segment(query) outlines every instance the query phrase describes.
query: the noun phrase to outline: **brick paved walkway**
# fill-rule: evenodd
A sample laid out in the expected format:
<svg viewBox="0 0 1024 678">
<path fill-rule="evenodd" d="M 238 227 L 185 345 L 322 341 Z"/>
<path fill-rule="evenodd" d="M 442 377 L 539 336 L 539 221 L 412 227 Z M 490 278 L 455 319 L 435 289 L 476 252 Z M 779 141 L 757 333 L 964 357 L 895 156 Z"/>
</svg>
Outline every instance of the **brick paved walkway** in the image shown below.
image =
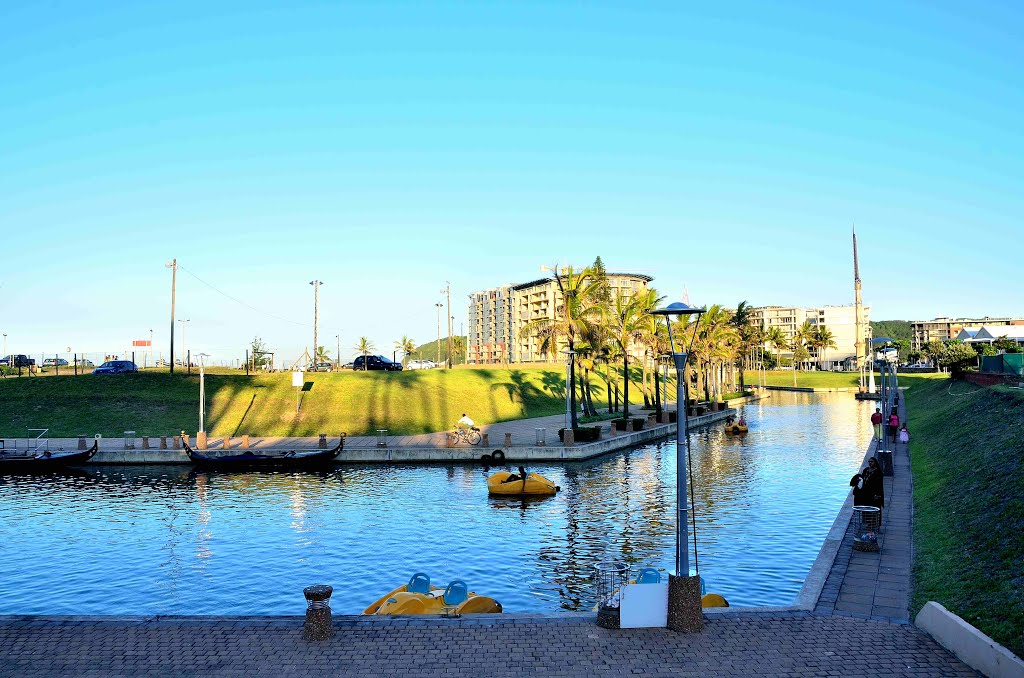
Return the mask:
<svg viewBox="0 0 1024 678">
<path fill-rule="evenodd" d="M 348 617 L 336 620 L 337 635 L 331 640 L 312 643 L 301 640 L 302 618 L 221 620 L 172 619 L 145 621 L 10 621 L 0 624 L 0 671 L 5 675 L 40 676 L 183 675 L 250 676 L 254 675 L 495 676 L 801 676 L 963 676 L 976 675 L 913 627 L 866 620 L 797 613 L 762 615 L 750 613 L 710 619 L 703 633 L 690 635 L 659 629 L 609 631 L 596 626 L 592 616 L 532 619 L 525 617 L 372 621 Z"/>
<path fill-rule="evenodd" d="M 893 449 L 894 476 L 884 478 L 885 506 L 883 513 L 883 528 L 880 538 L 880 553 L 853 551 L 853 524 L 849 526 L 815 609 L 818 613 L 870 618 L 881 621 L 909 622 L 909 598 L 911 587 L 913 502 L 912 497 L 912 481 L 908 445 L 898 443 Z M 901 421 L 905 421 L 906 414 L 905 405 L 901 402 L 900 409 Z M 875 441 L 871 442 L 867 457 L 875 454 Z"/>
</svg>

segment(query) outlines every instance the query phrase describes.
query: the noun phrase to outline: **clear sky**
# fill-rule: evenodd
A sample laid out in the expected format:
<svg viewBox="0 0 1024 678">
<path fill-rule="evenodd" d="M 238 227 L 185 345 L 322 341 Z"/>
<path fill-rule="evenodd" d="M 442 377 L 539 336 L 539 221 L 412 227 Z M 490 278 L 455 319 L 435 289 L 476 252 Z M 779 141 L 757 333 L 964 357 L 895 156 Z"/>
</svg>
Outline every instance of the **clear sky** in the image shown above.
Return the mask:
<svg viewBox="0 0 1024 678">
<path fill-rule="evenodd" d="M 312 344 L 313 278 L 320 278 L 320 343 L 348 354 L 363 334 L 387 355 L 403 333 L 423 343 L 435 338 L 439 290 L 450 280 L 456 329 L 464 320 L 468 292 L 539 277 L 541 264 L 590 262 L 600 254 L 610 269 L 647 273 L 670 299 L 688 289 L 692 303 L 815 305 L 852 303 L 851 224 L 858 226 L 865 297 L 875 319 L 1024 314 L 1020 288 L 1024 166 L 1024 3 L 849 3 L 513 2 L 304 3 L 254 2 L 95 3 L 6 1 L 0 4 L 0 325 L 11 352 L 116 351 L 152 330 L 165 351 L 170 323 L 168 260 L 178 258 L 178 317 L 190 318 L 188 345 L 219 357 L 238 357 L 255 334 L 286 355 Z"/>
</svg>

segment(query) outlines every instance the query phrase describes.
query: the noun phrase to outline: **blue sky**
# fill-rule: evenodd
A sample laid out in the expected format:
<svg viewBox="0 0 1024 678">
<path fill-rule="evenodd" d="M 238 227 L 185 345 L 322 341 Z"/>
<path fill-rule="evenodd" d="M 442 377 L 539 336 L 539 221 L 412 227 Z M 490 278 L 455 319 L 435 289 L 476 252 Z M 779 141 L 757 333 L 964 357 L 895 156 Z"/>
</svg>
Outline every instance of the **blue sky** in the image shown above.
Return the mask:
<svg viewBox="0 0 1024 678">
<path fill-rule="evenodd" d="M 456 328 L 464 321 L 466 293 L 541 276 L 541 264 L 590 262 L 600 254 L 610 269 L 644 272 L 672 299 L 687 288 L 694 303 L 818 305 L 851 303 L 850 225 L 858 225 L 865 295 L 876 319 L 1023 313 L 1019 288 L 1024 146 L 1024 49 L 1018 35 L 1024 11 L 1019 3 L 866 3 L 828 7 L 804 3 L 551 3 L 132 3 L 8 2 L 0 4 L 0 220 L 6 254 L 0 272 L 0 322 L 11 352 L 51 352 L 65 347 L 114 352 L 153 329 L 158 346 L 167 349 L 170 274 L 163 264 L 175 256 L 191 273 L 248 306 L 223 297 L 186 272 L 179 273 L 178 316 L 190 318 L 188 344 L 219 357 L 239 356 L 255 334 L 287 356 L 312 343 L 312 278 L 321 279 L 321 343 L 349 354 L 359 336 L 368 336 L 386 354 L 404 333 L 423 343 L 435 338 L 438 291 L 450 280 Z"/>
</svg>

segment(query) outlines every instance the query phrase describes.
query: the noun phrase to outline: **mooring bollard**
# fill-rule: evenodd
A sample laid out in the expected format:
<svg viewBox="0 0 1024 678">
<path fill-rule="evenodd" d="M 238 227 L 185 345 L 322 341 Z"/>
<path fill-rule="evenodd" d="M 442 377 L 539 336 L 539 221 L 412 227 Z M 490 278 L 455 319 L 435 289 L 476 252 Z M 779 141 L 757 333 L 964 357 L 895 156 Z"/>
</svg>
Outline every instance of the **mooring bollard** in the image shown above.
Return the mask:
<svg viewBox="0 0 1024 678">
<path fill-rule="evenodd" d="M 198 431 L 196 438 L 196 445 L 197 449 L 202 450 L 208 449 L 207 442 L 207 433 L 204 431 Z"/>
<path fill-rule="evenodd" d="M 231 449 L 231 437 L 229 436 L 225 436 L 223 440 L 223 442 L 222 449 L 227 450 Z"/>
<path fill-rule="evenodd" d="M 87 449 L 86 444 L 86 435 L 79 435 L 78 438 L 78 447 L 77 445 L 78 450 L 83 450 Z"/>
<path fill-rule="evenodd" d="M 511 441 L 511 432 L 506 432 L 505 435 L 505 442 L 504 446 L 507 448 L 511 447 L 512 442 Z"/>
<path fill-rule="evenodd" d="M 176 450 L 181 449 L 181 440 L 179 436 L 172 436 L 172 448 Z"/>
<path fill-rule="evenodd" d="M 141 438 L 142 442 L 142 449 L 146 450 L 150 449 L 149 437 L 148 436 L 144 436 Z"/>
<path fill-rule="evenodd" d="M 160 438 L 159 449 L 167 449 L 167 437 L 163 435 Z"/>
<path fill-rule="evenodd" d="M 321 449 L 327 449 L 327 442 L 326 438 L 327 438 L 326 434 L 321 433 L 319 436 L 318 447 Z"/>
<path fill-rule="evenodd" d="M 575 444 L 574 433 L 574 429 L 564 429 L 563 434 L 563 447 L 573 447 Z"/>
<path fill-rule="evenodd" d="M 325 640 L 334 636 L 331 611 L 329 603 L 334 588 L 329 585 L 313 585 L 303 589 L 303 593 L 307 603 L 307 607 L 303 635 L 303 639 L 311 641 Z"/>
<path fill-rule="evenodd" d="M 482 438 L 481 445 L 484 447 L 489 447 L 490 443 L 489 442 L 489 437 L 488 433 L 484 432 L 486 433 L 482 433 Z"/>
<path fill-rule="evenodd" d="M 242 441 L 241 446 L 242 449 L 249 449 L 250 447 L 249 435 L 245 433 L 242 437 Z"/>
</svg>

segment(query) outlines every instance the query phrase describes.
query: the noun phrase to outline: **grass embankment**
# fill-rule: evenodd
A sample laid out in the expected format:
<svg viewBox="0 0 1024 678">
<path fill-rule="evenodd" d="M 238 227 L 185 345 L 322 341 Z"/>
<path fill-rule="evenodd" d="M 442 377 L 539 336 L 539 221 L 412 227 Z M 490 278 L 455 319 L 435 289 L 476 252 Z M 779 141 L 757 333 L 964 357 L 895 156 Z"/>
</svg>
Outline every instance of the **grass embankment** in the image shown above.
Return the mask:
<svg viewBox="0 0 1024 678">
<path fill-rule="evenodd" d="M 296 414 L 296 389 L 291 386 L 291 373 L 206 375 L 206 428 L 213 435 L 311 436 L 322 432 L 333 436 L 342 431 L 355 435 L 371 433 L 378 428 L 387 428 L 394 435 L 446 430 L 465 412 L 480 424 L 562 413 L 565 406 L 565 371 L 542 368 L 434 370 L 395 372 L 306 373 L 300 411 Z M 0 437 L 24 437 L 28 428 L 49 428 L 51 438 L 100 433 L 106 436 L 121 436 L 125 430 L 134 430 L 140 435 L 160 435 L 182 430 L 197 431 L 199 378 L 175 372 L 71 377 L 0 379 Z M 604 380 L 593 376 L 595 407 L 605 406 Z M 636 370 L 630 389 L 631 403 L 643 403 Z"/>
<path fill-rule="evenodd" d="M 971 383 L 933 378 L 908 378 L 911 387 L 906 394 L 908 408 L 914 488 L 915 542 L 913 613 L 930 600 L 937 601 L 1019 655 L 1024 656 L 1024 463 L 1024 398 L 1021 391 L 977 387 Z"/>
<path fill-rule="evenodd" d="M 796 375 L 796 386 L 802 388 L 857 388 L 859 376 L 857 372 L 802 371 L 798 371 Z M 767 386 L 794 387 L 794 382 L 793 370 L 775 370 L 765 372 Z M 749 385 L 758 385 L 758 372 L 750 370 L 745 373 L 745 383 Z M 880 378 L 876 372 L 876 380 Z"/>
</svg>

